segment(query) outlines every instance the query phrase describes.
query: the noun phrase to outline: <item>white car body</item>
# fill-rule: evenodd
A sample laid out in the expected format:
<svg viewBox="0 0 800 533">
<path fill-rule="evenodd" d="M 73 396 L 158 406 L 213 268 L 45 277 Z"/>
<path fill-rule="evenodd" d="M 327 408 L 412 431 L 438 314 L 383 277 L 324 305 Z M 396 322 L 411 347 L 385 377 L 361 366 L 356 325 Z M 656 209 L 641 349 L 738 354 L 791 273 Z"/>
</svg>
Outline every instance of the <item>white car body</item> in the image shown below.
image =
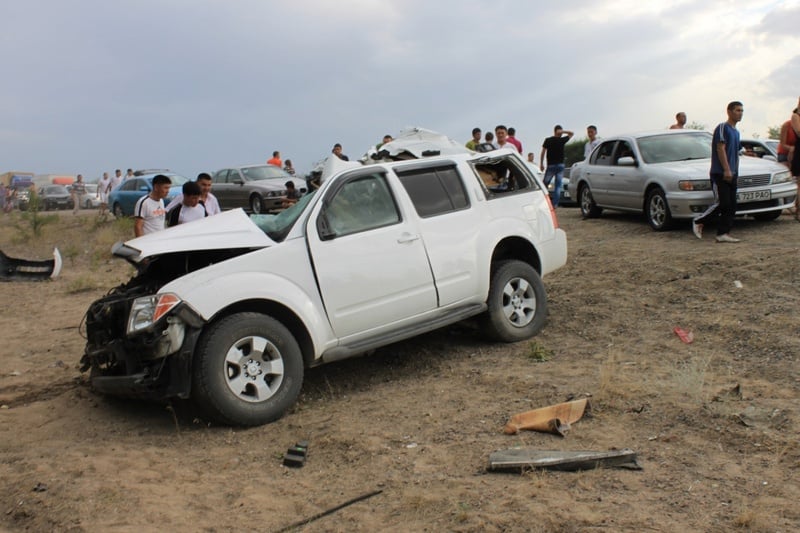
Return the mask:
<svg viewBox="0 0 800 533">
<path fill-rule="evenodd" d="M 255 321 L 254 313 L 270 314 L 285 326 L 300 347 L 305 367 L 356 355 L 482 313 L 495 322 L 489 328 L 495 338 L 508 341 L 521 340 L 535 334 L 544 323 L 546 299 L 540 278 L 567 263 L 566 235 L 560 228 L 541 180 L 531 173 L 516 153 L 504 150 L 481 154 L 455 150 L 450 154 L 409 161 L 370 160 L 371 164 L 348 164 L 323 179 L 319 190 L 277 216 L 251 219 L 239 209 L 118 244 L 113 252 L 140 266 L 140 284 L 158 288 L 154 295 L 140 296 L 146 289 L 133 285 L 129 303 L 106 299 L 93 303 L 87 328 L 89 336 L 84 366 L 102 369 L 93 380 L 95 387 L 106 393 L 141 393 L 148 397 L 190 396 L 194 391 L 153 374 L 155 362 L 167 357 L 178 372 L 194 372 L 197 357 L 209 357 L 208 339 L 193 347 L 198 335 L 238 312 Z M 100 343 L 107 333 L 120 326 L 102 322 L 112 309 L 130 308 L 126 338 L 119 340 L 116 352 L 161 345 L 140 357 L 141 373 L 128 369 L 130 376 L 102 375 L 106 364 L 113 367 L 114 357 Z M 215 412 L 212 417 L 232 423 L 251 424 L 272 420 L 286 405 L 268 415 L 250 415 L 259 393 L 251 387 L 251 394 L 236 393 L 230 413 Z M 241 374 L 255 380 L 255 371 L 274 363 L 262 359 L 247 364 L 229 363 L 228 387 L 240 387 Z M 167 302 L 172 306 L 159 322 L 156 310 Z M 498 283 L 521 297 L 508 300 Z M 253 220 L 265 223 L 271 238 Z M 262 391 L 273 390 L 256 380 Z M 260 345 L 270 345 L 267 333 Z M 151 280 L 169 278 L 163 285 Z"/>
</svg>

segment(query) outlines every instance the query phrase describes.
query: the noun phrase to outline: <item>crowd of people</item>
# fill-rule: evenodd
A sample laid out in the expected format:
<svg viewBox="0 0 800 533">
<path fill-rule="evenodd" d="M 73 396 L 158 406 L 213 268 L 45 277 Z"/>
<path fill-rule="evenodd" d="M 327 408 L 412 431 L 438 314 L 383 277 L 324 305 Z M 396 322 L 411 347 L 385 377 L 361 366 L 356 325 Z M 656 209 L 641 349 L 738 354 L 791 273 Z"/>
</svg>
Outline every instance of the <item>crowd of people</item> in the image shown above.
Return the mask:
<svg viewBox="0 0 800 533">
<path fill-rule="evenodd" d="M 692 221 L 693 234 L 698 238 L 702 238 L 704 227 L 711 222 L 716 226 L 716 242 L 735 243 L 738 239 L 730 235 L 736 211 L 737 183 L 739 158 L 742 148 L 739 131 L 736 127 L 743 117 L 743 103 L 735 101 L 728 104 L 726 121 L 714 127 L 709 175 L 715 199 L 707 210 Z M 535 152 L 527 152 L 527 163 L 538 167 L 544 174 L 544 184 L 548 187 L 554 182 L 550 195 L 552 205 L 558 208 L 565 166 L 565 146 L 574 135 L 572 131 L 566 130 L 560 125 L 555 125 L 552 136 L 546 137 L 542 145 L 538 166 Z M 798 185 L 798 194 L 795 201 L 794 218 L 800 222 L 800 152 L 795 149 L 800 130 L 800 98 L 797 107 L 793 110 L 790 118 L 781 125 L 777 161 L 787 166 Z M 473 128 L 471 138 L 464 144 L 468 149 L 476 151 L 488 149 L 513 148 L 523 154 L 522 144 L 516 137 L 515 128 L 498 125 L 491 131 L 483 133 L 480 127 Z M 584 146 L 584 160 L 602 140 L 597 136 L 598 130 L 594 124 L 586 127 L 587 141 Z M 675 123 L 669 126 L 669 130 L 686 129 L 687 115 L 682 111 L 675 114 Z"/>
<path fill-rule="evenodd" d="M 706 211 L 694 219 L 692 225 L 694 235 L 701 239 L 704 227 L 712 221 L 716 227 L 718 242 L 739 242 L 730 235 L 735 213 L 739 155 L 742 147 L 739 132 L 736 128 L 743 115 L 743 104 L 735 100 L 727 106 L 727 120 L 715 127 L 712 142 L 710 177 L 715 202 Z M 200 173 L 195 181 L 185 183 L 180 194 L 165 207 L 164 200 L 170 191 L 170 177 L 160 174 L 154 177 L 152 191 L 137 201 L 134 212 L 134 232 L 137 237 L 172 226 L 214 215 L 220 212 L 219 203 L 211 192 L 212 178 L 208 173 Z M 565 162 L 565 146 L 574 136 L 574 132 L 555 124 L 552 136 L 546 137 L 541 148 L 538 167 L 544 174 L 545 187 L 555 182 L 551 192 L 551 202 L 555 208 L 559 205 Z M 778 151 L 778 161 L 786 165 L 798 182 L 798 196 L 795 203 L 794 216 L 800 222 L 800 153 L 795 148 L 800 131 L 800 98 L 798 104 L 781 127 Z M 516 136 L 516 129 L 501 124 L 484 133 L 479 127 L 473 128 L 471 137 L 465 144 L 466 148 L 476 151 L 491 149 L 512 148 L 522 155 L 523 146 Z M 107 212 L 109 194 L 126 180 L 134 177 L 133 169 L 128 169 L 125 177 L 118 168 L 112 178 L 105 171 L 97 185 L 97 197 L 100 203 L 100 214 Z M 77 212 L 87 191 L 83 176 L 79 174 L 70 187 L 75 212 Z M 290 159 L 282 160 L 280 151 L 276 150 L 266 163 L 281 168 L 291 176 L 297 175 Z M 585 159 L 601 141 L 595 124 L 586 127 L 587 141 L 584 146 Z M 283 207 L 291 206 L 301 196 L 292 180 L 285 183 L 287 192 Z M 10 203 L 7 196 L 14 192 L 0 183 L 0 207 L 5 211 Z M 686 112 L 678 112 L 670 129 L 685 129 L 687 121 Z M 340 143 L 335 143 L 330 153 L 344 161 L 349 161 Z M 375 146 L 377 150 L 394 139 L 388 134 Z M 536 154 L 532 151 L 527 154 L 527 163 L 536 166 Z"/>
</svg>

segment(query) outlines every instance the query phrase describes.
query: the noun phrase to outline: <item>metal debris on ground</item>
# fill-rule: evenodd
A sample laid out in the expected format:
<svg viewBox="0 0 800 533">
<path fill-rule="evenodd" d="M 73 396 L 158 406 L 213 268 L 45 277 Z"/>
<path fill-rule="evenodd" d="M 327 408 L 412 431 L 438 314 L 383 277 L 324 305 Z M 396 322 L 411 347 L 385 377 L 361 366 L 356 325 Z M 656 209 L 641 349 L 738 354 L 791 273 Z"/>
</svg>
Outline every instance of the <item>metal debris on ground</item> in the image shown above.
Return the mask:
<svg viewBox="0 0 800 533">
<path fill-rule="evenodd" d="M 604 451 L 548 451 L 520 448 L 512 448 L 491 453 L 489 459 L 489 470 L 495 471 L 506 470 L 522 470 L 530 468 L 535 468 L 566 471 L 574 471 L 601 468 L 621 468 L 637 470 L 643 469 L 638 463 L 636 452 L 628 448 L 620 450 Z"/>
<path fill-rule="evenodd" d="M 510 435 L 516 433 L 520 430 L 529 430 L 555 434 L 564 437 L 569 430 L 571 425 L 583 417 L 584 413 L 590 413 L 590 406 L 587 398 L 577 400 L 554 405 L 514 415 L 506 425 L 503 432 Z"/>
</svg>

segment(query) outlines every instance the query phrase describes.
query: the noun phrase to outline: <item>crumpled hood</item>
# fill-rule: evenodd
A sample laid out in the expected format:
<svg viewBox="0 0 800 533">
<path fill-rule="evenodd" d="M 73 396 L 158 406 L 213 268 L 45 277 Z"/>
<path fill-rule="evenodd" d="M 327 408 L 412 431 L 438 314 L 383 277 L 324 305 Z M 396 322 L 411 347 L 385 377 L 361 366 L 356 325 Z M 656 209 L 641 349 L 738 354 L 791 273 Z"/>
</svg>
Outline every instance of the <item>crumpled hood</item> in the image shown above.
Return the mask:
<svg viewBox="0 0 800 533">
<path fill-rule="evenodd" d="M 189 223 L 176 226 L 127 241 L 116 243 L 111 250 L 113 254 L 137 263 L 146 258 L 162 254 L 186 251 L 212 250 L 245 248 L 252 249 L 268 247 L 277 244 L 271 239 L 249 219 L 242 209 L 236 209 Z"/>
</svg>

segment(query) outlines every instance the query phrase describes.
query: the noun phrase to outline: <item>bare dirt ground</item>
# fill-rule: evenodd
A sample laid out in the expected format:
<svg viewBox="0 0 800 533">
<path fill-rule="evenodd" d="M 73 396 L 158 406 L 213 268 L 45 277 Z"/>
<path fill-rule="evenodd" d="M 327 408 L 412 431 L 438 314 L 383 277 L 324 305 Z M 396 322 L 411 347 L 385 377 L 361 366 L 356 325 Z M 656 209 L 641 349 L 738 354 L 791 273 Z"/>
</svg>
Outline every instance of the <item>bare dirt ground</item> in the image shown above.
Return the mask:
<svg viewBox="0 0 800 533">
<path fill-rule="evenodd" d="M 59 223 L 46 226 L 41 238 L 19 243 L 12 223 L 19 215 L 0 217 L 0 248 L 10 255 L 46 259 L 55 244 L 65 253 L 65 272 L 56 282 L 0 284 L 0 405 L 0 529 L 38 531 L 275 531 L 373 491 L 383 492 L 292 530 L 303 531 L 708 531 L 797 531 L 800 526 L 800 450 L 798 446 L 800 383 L 800 225 L 787 214 L 771 224 L 738 220 L 734 233 L 744 241 L 734 246 L 693 239 L 688 225 L 667 233 L 653 233 L 640 217 L 606 213 L 600 220 L 582 221 L 576 209 L 561 209 L 558 216 L 571 241 L 568 265 L 544 279 L 549 293 L 550 322 L 535 340 L 511 345 L 485 343 L 469 322 L 379 350 L 376 354 L 308 370 L 299 404 L 278 422 L 252 430 L 208 425 L 183 408 L 106 399 L 93 393 L 76 367 L 84 346 L 78 327 L 87 304 L 130 275 L 130 266 L 109 257 L 110 244 L 131 230 L 120 222 L 95 224 L 93 215 L 61 213 Z M 511 446 L 548 450 L 604 450 L 630 448 L 638 452 L 642 471 L 603 469 L 576 472 L 488 473 L 488 454 Z M 593 414 L 575 423 L 566 438 L 530 432 L 508 437 L 500 431 L 512 414 L 590 394 Z M 303 438 L 311 443 L 305 467 L 293 470 L 280 465 L 285 449 Z M 694 333 L 694 343 L 685 345 L 672 331 L 676 325 Z"/>
</svg>

